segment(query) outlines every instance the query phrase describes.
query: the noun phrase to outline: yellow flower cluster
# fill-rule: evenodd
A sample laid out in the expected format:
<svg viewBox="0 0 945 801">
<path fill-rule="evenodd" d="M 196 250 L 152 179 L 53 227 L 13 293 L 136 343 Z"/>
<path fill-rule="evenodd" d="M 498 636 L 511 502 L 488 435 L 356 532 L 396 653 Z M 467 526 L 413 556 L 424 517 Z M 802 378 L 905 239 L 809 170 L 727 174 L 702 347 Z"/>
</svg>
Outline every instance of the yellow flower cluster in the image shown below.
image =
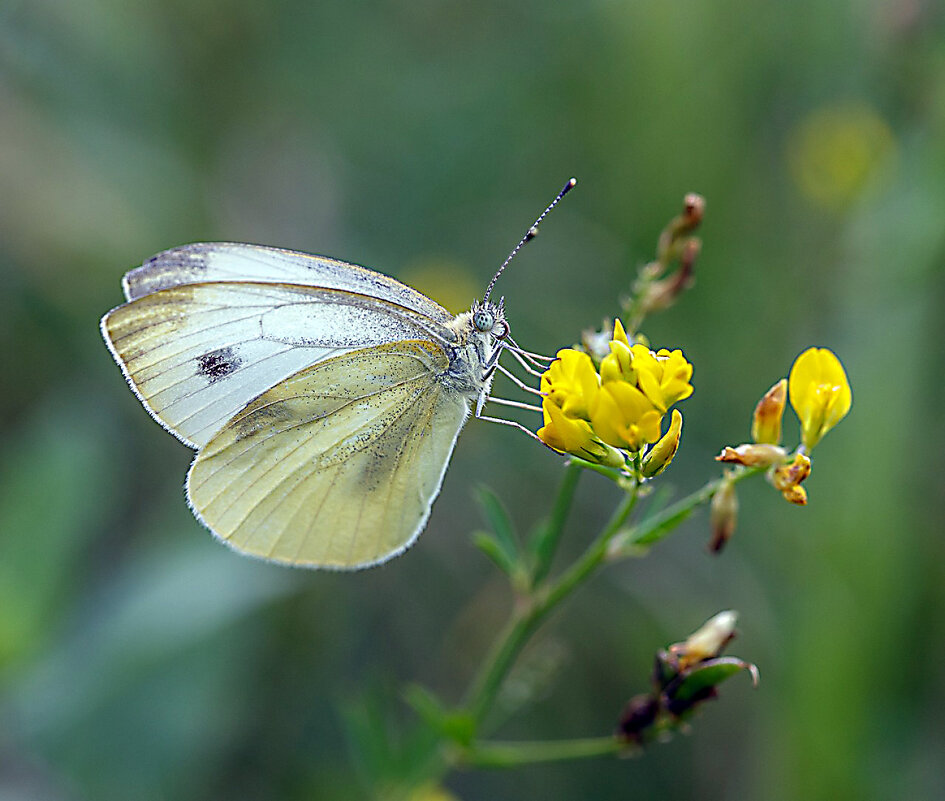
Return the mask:
<svg viewBox="0 0 945 801">
<path fill-rule="evenodd" d="M 690 382 L 693 369 L 680 350 L 654 352 L 642 344 L 631 344 L 620 321 L 616 320 L 608 354 L 601 361 L 598 370 L 588 353 L 564 348 L 541 378 L 542 406 L 544 426 L 537 432 L 542 441 L 556 450 L 606 465 L 625 467 L 627 453 L 639 454 L 649 444 L 658 443 L 645 456 L 642 463 L 644 476 L 655 475 L 669 464 L 678 446 L 683 417 L 674 410 L 670 429 L 664 437 L 661 433 L 662 416 L 676 403 L 690 396 L 694 390 Z"/>
<path fill-rule="evenodd" d="M 801 484 L 811 473 L 811 462 L 808 453 L 850 410 L 852 403 L 852 392 L 842 364 L 832 351 L 822 348 L 809 348 L 796 359 L 788 379 L 782 379 L 771 388 L 756 406 L 752 424 L 753 443 L 724 448 L 717 460 L 749 466 L 766 466 L 770 468 L 769 481 L 788 501 L 800 505 L 807 504 L 807 493 Z M 801 423 L 801 446 L 792 457 L 780 446 L 782 417 L 788 397 Z"/>
</svg>

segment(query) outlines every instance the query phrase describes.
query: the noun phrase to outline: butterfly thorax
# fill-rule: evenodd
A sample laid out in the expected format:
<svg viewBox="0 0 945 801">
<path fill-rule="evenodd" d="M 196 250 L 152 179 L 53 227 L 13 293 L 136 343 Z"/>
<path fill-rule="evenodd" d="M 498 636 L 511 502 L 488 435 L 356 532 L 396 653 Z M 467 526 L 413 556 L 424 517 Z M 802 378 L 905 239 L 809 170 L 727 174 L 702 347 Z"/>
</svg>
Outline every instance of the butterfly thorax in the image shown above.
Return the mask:
<svg viewBox="0 0 945 801">
<path fill-rule="evenodd" d="M 448 349 L 449 367 L 441 379 L 447 387 L 464 395 L 471 401 L 477 401 L 489 388 L 492 382 L 500 339 L 508 335 L 509 327 L 505 320 L 502 305 L 476 301 L 470 311 L 457 315 L 447 326 L 456 336 L 456 344 Z"/>
</svg>

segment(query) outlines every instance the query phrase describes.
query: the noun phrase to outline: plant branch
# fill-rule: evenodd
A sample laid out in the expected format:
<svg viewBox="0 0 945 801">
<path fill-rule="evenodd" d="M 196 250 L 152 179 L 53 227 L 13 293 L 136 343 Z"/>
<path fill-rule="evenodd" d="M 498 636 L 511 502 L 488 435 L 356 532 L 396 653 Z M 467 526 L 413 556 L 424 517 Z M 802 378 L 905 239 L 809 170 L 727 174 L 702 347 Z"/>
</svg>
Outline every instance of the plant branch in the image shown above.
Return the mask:
<svg viewBox="0 0 945 801">
<path fill-rule="evenodd" d="M 461 765 L 480 768 L 501 769 L 512 768 L 528 764 L 574 760 L 614 755 L 626 750 L 627 744 L 612 736 L 603 737 L 548 741 L 494 742 L 479 742 L 460 754 Z"/>
<path fill-rule="evenodd" d="M 661 540 L 687 518 L 697 506 L 709 501 L 726 480 L 735 483 L 762 472 L 767 468 L 763 467 L 745 468 L 741 467 L 731 473 L 730 477 L 716 479 L 650 518 L 623 530 L 614 537 L 608 549 L 607 558 L 611 560 L 638 554 L 638 547 L 652 545 Z"/>
<path fill-rule="evenodd" d="M 635 486 L 622 499 L 610 521 L 578 560 L 558 578 L 533 596 L 515 612 L 494 646 L 481 671 L 468 693 L 466 707 L 475 722 L 479 725 L 490 710 L 502 683 L 525 644 L 550 611 L 592 574 L 606 558 L 610 541 L 621 529 L 636 504 L 637 491 Z"/>
<path fill-rule="evenodd" d="M 570 510 L 581 473 L 581 465 L 574 463 L 568 463 L 553 506 L 550 518 L 535 537 L 534 544 L 535 563 L 532 578 L 532 585 L 537 586 L 547 575 Z"/>
</svg>

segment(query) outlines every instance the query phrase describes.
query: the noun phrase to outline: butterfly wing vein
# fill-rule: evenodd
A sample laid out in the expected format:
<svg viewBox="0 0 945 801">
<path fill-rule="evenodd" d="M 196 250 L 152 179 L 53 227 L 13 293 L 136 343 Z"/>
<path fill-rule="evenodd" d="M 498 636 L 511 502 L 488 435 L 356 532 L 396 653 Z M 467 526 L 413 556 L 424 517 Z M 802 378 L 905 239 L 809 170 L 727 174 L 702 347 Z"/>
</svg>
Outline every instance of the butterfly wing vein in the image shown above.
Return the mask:
<svg viewBox="0 0 945 801">
<path fill-rule="evenodd" d="M 452 334 L 433 319 L 383 300 L 334 290 L 302 286 L 233 282 L 176 286 L 162 289 L 112 310 L 102 319 L 103 334 L 127 379 L 149 412 L 165 427 L 195 449 L 205 445 L 223 425 L 262 392 L 308 366 L 347 351 L 409 339 L 445 341 Z"/>
<path fill-rule="evenodd" d="M 422 531 L 468 408 L 466 399 L 439 379 L 450 364 L 441 346 L 429 341 L 413 340 L 348 352 L 306 368 L 261 395 L 225 425 L 199 452 L 188 475 L 188 498 L 197 515 L 218 537 L 244 553 L 284 563 L 345 569 L 363 567 L 384 561 L 407 548 Z"/>
</svg>

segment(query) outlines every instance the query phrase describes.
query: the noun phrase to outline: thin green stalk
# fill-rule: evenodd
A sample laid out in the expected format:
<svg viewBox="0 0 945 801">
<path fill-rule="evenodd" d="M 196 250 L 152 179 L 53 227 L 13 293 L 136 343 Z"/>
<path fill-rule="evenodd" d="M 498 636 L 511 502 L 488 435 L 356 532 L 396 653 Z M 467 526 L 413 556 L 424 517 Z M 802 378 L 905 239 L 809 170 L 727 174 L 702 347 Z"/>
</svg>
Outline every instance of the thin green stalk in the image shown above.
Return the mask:
<svg viewBox="0 0 945 801">
<path fill-rule="evenodd" d="M 580 558 L 551 585 L 543 601 L 543 606 L 548 610 L 559 603 L 594 572 L 606 558 L 610 542 L 618 533 L 635 507 L 638 496 L 637 486 L 635 486 L 624 497 L 609 522 Z"/>
<path fill-rule="evenodd" d="M 616 483 L 618 483 L 626 476 L 625 472 L 617 468 L 609 467 L 593 462 L 587 461 L 573 455 L 568 458 L 568 465 L 575 465 L 587 470 L 598 473 L 605 476 Z"/>
<path fill-rule="evenodd" d="M 740 468 L 732 472 L 730 477 L 713 480 L 700 489 L 648 519 L 619 533 L 609 545 L 607 559 L 613 559 L 635 554 L 635 549 L 641 546 L 654 544 L 662 539 L 688 517 L 696 507 L 709 501 L 726 480 L 736 483 L 765 470 L 763 467 Z"/>
<path fill-rule="evenodd" d="M 515 660 L 528 640 L 550 611 L 585 580 L 605 559 L 610 541 L 620 530 L 636 503 L 637 491 L 635 486 L 623 499 L 609 522 L 580 558 L 554 582 L 515 612 L 494 646 L 479 675 L 468 693 L 466 707 L 475 721 L 480 723 L 491 708 L 502 683 Z"/>
<path fill-rule="evenodd" d="M 480 768 L 502 769 L 537 763 L 565 761 L 613 755 L 627 749 L 627 745 L 611 735 L 603 737 L 550 741 L 496 742 L 480 742 L 461 754 L 461 765 Z"/>
<path fill-rule="evenodd" d="M 560 576 L 516 611 L 498 639 L 480 674 L 468 693 L 467 708 L 476 722 L 480 723 L 491 707 L 503 681 L 519 653 L 550 611 L 579 586 L 605 561 L 633 554 L 638 546 L 655 544 L 679 525 L 697 506 L 709 501 L 725 480 L 737 482 L 765 470 L 761 467 L 739 469 L 726 478 L 717 479 L 637 526 L 622 529 L 635 505 L 639 494 L 634 486 L 623 499 L 609 522 L 580 558 Z"/>
<path fill-rule="evenodd" d="M 533 586 L 538 585 L 547 575 L 568 516 L 582 471 L 581 465 L 574 463 L 568 463 L 552 509 L 551 515 L 539 534 L 536 536 L 534 549 L 535 561 L 532 577 Z"/>
</svg>

